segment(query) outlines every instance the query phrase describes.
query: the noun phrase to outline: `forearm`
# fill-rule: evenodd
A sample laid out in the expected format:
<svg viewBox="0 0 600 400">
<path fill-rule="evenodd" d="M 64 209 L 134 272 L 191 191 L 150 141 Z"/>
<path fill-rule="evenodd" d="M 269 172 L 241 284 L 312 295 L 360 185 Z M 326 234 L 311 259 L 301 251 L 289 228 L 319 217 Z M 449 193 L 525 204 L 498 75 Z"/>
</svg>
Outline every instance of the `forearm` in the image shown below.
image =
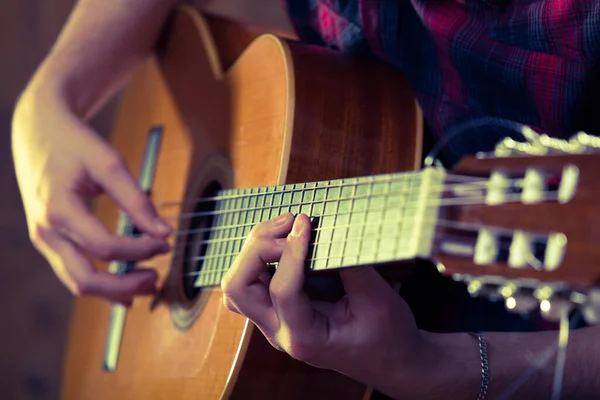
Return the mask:
<svg viewBox="0 0 600 400">
<path fill-rule="evenodd" d="M 70 108 L 82 117 L 89 117 L 123 82 L 137 65 L 150 54 L 151 50 L 175 0 L 80 0 L 75 7 L 60 36 L 34 76 L 29 86 L 29 90 L 34 91 L 42 90 L 58 92 Z"/>
<path fill-rule="evenodd" d="M 491 380 L 487 398 L 492 399 L 511 392 L 506 398 L 551 398 L 554 370 L 557 352 L 558 332 L 507 333 L 503 332 L 486 333 Z M 481 370 L 478 340 L 469 334 L 459 333 L 457 334 L 427 334 L 429 341 L 435 349 L 428 357 L 432 362 L 430 370 L 425 372 L 424 381 L 408 388 L 404 384 L 394 388 L 385 388 L 390 394 L 399 398 L 417 398 L 421 399 L 447 397 L 459 400 L 464 399 L 476 399 L 481 386 Z M 600 352 L 600 326 L 570 331 L 561 397 L 572 399 L 585 399 L 593 397 L 600 393 Z M 414 393 L 414 397 L 405 395 Z"/>
</svg>

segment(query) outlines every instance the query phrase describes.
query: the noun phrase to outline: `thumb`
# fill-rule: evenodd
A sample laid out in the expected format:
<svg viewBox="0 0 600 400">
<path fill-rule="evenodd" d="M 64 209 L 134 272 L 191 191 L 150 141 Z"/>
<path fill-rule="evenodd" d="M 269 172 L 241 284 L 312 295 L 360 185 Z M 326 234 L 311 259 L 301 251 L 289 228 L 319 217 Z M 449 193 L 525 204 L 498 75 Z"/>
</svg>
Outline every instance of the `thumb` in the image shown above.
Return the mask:
<svg viewBox="0 0 600 400">
<path fill-rule="evenodd" d="M 393 301 L 397 301 L 398 294 L 391 286 L 372 266 L 367 267 L 360 267 L 344 269 L 340 270 L 340 276 L 351 308 L 355 313 L 370 312 L 373 308 Z"/>
<path fill-rule="evenodd" d="M 146 193 L 143 192 L 123 161 L 119 156 L 112 154 L 104 163 L 100 163 L 100 168 L 96 165 L 89 165 L 90 174 L 97 183 L 101 185 L 104 190 L 129 216 L 135 225 L 143 232 L 152 236 L 164 237 L 170 233 L 171 229 L 167 223 L 158 217 L 155 209 Z"/>
</svg>

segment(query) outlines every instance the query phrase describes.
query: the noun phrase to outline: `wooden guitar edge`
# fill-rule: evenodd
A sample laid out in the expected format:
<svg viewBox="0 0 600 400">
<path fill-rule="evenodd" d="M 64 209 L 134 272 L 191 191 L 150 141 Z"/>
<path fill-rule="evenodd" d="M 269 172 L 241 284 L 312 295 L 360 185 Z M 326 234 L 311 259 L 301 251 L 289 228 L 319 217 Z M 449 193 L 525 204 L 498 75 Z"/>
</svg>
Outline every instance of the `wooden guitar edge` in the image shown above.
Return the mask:
<svg viewBox="0 0 600 400">
<path fill-rule="evenodd" d="M 231 63 L 225 71 L 219 55 L 219 51 L 208 22 L 195 8 L 185 5 L 176 6 L 176 11 L 185 14 L 194 24 L 203 43 L 210 65 L 212 72 L 217 80 L 222 80 L 243 56 L 243 54 L 250 50 L 254 42 L 259 39 L 263 40 L 267 38 L 273 41 L 281 53 L 285 68 L 286 106 L 283 139 L 283 146 L 279 163 L 279 171 L 276 184 L 284 184 L 286 180 L 293 136 L 294 114 L 295 99 L 293 62 L 289 48 L 285 42 L 274 35 L 269 33 L 261 34 L 254 38 L 241 54 L 237 55 L 236 60 Z M 224 400 L 229 399 L 234 392 L 237 380 L 244 364 L 244 360 L 254 334 L 262 334 L 254 328 L 253 322 L 247 319 L 244 325 L 243 332 L 224 388 L 220 397 Z M 370 397 L 371 389 L 369 388 L 364 399 L 366 400 Z"/>
</svg>

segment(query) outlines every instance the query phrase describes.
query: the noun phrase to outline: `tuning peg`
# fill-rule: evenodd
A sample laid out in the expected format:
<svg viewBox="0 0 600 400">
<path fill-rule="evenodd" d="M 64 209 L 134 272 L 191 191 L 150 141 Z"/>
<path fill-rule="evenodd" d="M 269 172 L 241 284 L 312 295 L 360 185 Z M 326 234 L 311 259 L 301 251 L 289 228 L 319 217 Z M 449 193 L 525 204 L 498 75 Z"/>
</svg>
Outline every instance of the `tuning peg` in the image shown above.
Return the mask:
<svg viewBox="0 0 600 400">
<path fill-rule="evenodd" d="M 523 288 L 519 288 L 514 282 L 508 282 L 501 287 L 498 291 L 501 296 L 505 299 L 505 305 L 508 310 L 516 313 L 525 314 L 529 313 L 537 307 L 539 303 L 539 301 L 533 297 L 533 294 L 531 290 L 527 290 Z"/>
<path fill-rule="evenodd" d="M 578 148 L 582 152 L 590 153 L 597 152 L 600 147 L 600 138 L 596 136 L 592 136 L 582 131 L 580 131 L 574 135 L 569 139 L 569 143 L 573 146 Z"/>
<path fill-rule="evenodd" d="M 568 299 L 561 296 L 552 286 L 541 286 L 534 290 L 534 296 L 539 302 L 540 310 L 543 317 L 550 321 L 558 321 L 564 313 L 568 313 L 573 306 L 572 302 Z"/>
<path fill-rule="evenodd" d="M 500 299 L 502 297 L 498 290 L 497 286 L 492 284 L 484 283 L 477 279 L 472 279 L 468 284 L 467 289 L 470 295 L 474 297 L 485 297 L 493 301 Z"/>
<path fill-rule="evenodd" d="M 572 303 L 565 299 L 557 298 L 549 300 L 542 300 L 540 303 L 540 308 L 542 316 L 547 320 L 555 322 L 559 321 L 563 314 L 568 314 L 572 307 Z"/>
<path fill-rule="evenodd" d="M 582 315 L 586 323 L 590 325 L 594 325 L 600 323 L 600 290 L 593 289 L 588 292 L 588 294 L 582 308 Z"/>
<path fill-rule="evenodd" d="M 512 296 L 505 299 L 505 305 L 507 309 L 513 312 L 521 314 L 528 314 L 532 312 L 539 304 L 539 303 L 536 299 L 529 295 L 516 294 Z"/>
<path fill-rule="evenodd" d="M 507 157 L 523 155 L 573 154 L 588 153 L 598 152 L 600 148 L 600 138 L 598 137 L 589 135 L 584 132 L 578 132 L 567 140 L 559 138 L 552 137 L 545 134 L 538 134 L 534 130 L 527 126 L 523 126 L 520 130 L 526 141 L 517 141 L 509 137 L 507 137 L 497 143 L 492 153 L 478 153 L 476 157 L 483 158 L 492 156 L 495 157 Z"/>
</svg>

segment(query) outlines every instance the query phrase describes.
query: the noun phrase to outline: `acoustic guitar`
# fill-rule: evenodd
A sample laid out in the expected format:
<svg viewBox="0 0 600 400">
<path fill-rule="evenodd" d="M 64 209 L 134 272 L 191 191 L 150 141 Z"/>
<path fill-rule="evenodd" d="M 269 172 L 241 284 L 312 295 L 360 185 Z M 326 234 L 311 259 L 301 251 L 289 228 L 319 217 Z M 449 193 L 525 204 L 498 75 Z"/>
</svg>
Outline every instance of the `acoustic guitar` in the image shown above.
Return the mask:
<svg viewBox="0 0 600 400">
<path fill-rule="evenodd" d="M 549 319 L 566 307 L 583 309 L 591 322 L 596 314 L 595 288 L 599 274 L 594 261 L 600 258 L 600 215 L 594 207 L 600 191 L 596 178 L 600 157 L 589 150 L 598 147 L 597 139 L 582 134 L 566 143 L 539 136 L 527 142 L 503 141 L 495 154 L 468 157 L 449 172 L 440 167 L 421 168 L 422 114 L 403 76 L 384 64 L 302 44 L 200 15 L 190 7 L 177 7 L 150 59 L 136 72 L 126 87 L 111 140 L 162 214 L 174 224 L 173 251 L 140 264 L 158 270 L 161 290 L 156 298 L 138 298 L 130 310 L 85 297 L 74 302 L 61 398 L 69 399 L 368 399 L 371 389 L 340 374 L 311 367 L 272 348 L 251 322 L 223 307 L 219 283 L 255 223 L 288 211 L 310 215 L 315 231 L 306 265 L 308 274 L 372 264 L 401 271 L 411 260 L 433 260 L 440 273 L 467 283 L 469 292 L 505 301 L 507 308 L 522 312 L 539 306 Z M 137 235 L 136 229 L 108 198 L 98 201 L 95 215 L 121 235 Z M 98 267 L 123 275 L 137 266 L 129 262 L 97 263 Z"/>
</svg>

